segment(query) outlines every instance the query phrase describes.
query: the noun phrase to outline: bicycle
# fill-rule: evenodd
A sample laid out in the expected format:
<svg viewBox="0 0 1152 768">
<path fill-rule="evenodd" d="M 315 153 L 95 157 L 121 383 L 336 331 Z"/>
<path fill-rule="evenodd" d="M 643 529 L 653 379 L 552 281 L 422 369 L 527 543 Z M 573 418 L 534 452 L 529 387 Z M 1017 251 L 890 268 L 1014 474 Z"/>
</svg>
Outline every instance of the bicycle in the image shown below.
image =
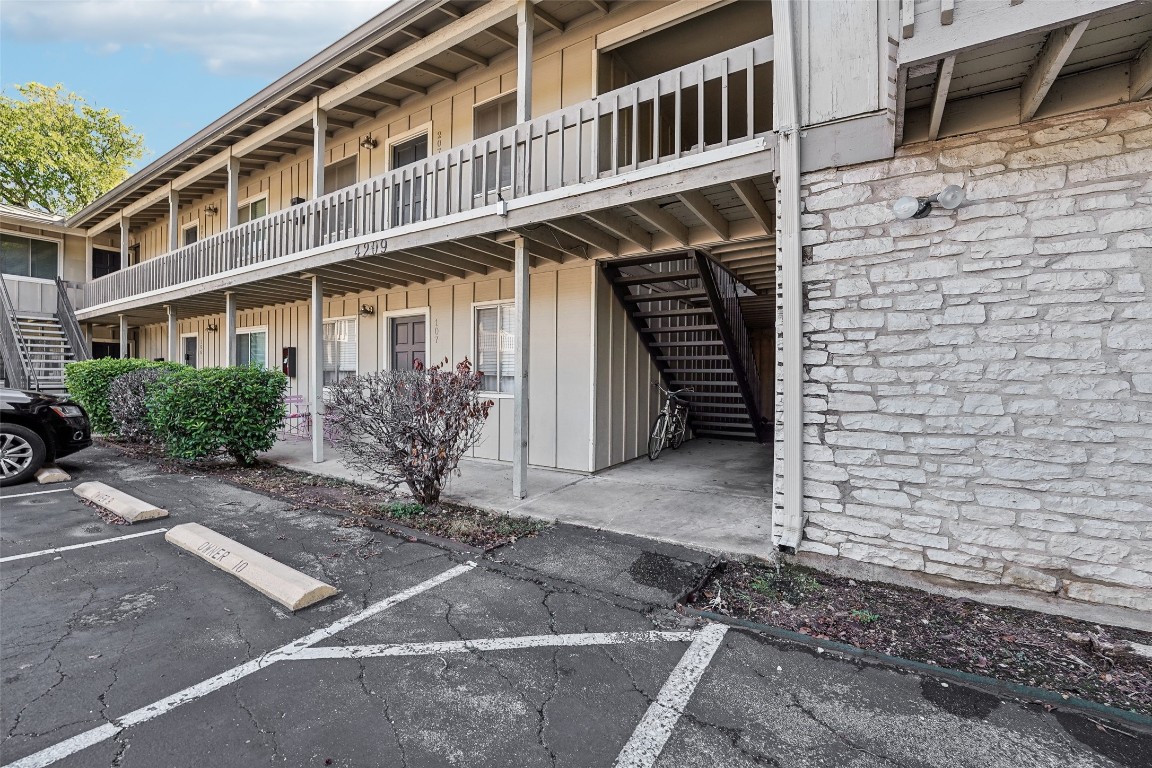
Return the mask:
<svg viewBox="0 0 1152 768">
<path fill-rule="evenodd" d="M 694 391 L 690 388 L 684 388 L 674 391 L 666 389 L 656 381 L 652 385 L 658 387 L 666 396 L 664 405 L 653 424 L 648 443 L 648 458 L 653 462 L 660 454 L 666 445 L 670 445 L 674 451 L 681 446 L 685 438 L 687 427 L 687 417 L 688 403 L 682 398 L 682 393 Z"/>
</svg>

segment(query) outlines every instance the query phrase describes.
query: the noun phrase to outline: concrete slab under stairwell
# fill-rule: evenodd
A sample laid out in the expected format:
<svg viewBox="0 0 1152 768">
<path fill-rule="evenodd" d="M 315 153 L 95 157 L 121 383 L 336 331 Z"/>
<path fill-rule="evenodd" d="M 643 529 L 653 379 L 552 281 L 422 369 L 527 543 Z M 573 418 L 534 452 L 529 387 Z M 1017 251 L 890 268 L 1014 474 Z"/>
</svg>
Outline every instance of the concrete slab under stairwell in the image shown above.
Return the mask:
<svg viewBox="0 0 1152 768">
<path fill-rule="evenodd" d="M 444 494 L 446 499 L 498 511 L 585 526 L 705 549 L 715 553 L 768 557 L 771 553 L 771 447 L 750 442 L 701 439 L 689 440 L 677 451 L 666 450 L 654 463 L 643 457 L 590 475 L 532 467 L 529 472 L 527 499 L 512 499 L 510 463 L 463 459 L 460 477 L 452 478 Z M 311 462 L 310 444 L 302 441 L 281 441 L 262 458 L 297 470 L 346 479 L 364 481 L 333 457 L 318 465 Z"/>
</svg>

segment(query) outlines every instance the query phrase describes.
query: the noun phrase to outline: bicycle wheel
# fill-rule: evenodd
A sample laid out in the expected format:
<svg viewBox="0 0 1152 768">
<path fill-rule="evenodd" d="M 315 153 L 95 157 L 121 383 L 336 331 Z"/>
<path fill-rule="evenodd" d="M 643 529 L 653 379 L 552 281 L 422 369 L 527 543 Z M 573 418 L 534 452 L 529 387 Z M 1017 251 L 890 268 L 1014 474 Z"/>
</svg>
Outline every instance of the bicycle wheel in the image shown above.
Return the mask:
<svg viewBox="0 0 1152 768">
<path fill-rule="evenodd" d="M 654 461 L 660 454 L 664 447 L 666 439 L 666 422 L 667 418 L 666 414 L 661 413 L 655 420 L 653 424 L 648 443 L 648 456 L 650 461 Z"/>
<path fill-rule="evenodd" d="M 678 410 L 675 415 L 671 426 L 671 440 L 670 444 L 672 449 L 676 450 L 683 444 L 686 434 L 686 415 L 683 410 Z"/>
</svg>

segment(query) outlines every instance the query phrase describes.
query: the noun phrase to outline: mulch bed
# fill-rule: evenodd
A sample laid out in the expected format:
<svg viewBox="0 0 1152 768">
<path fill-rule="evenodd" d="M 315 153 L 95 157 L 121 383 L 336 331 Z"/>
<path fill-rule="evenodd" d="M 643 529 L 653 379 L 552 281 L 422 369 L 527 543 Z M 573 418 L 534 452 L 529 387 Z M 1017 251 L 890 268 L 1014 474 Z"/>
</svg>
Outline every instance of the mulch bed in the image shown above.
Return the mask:
<svg viewBox="0 0 1152 768">
<path fill-rule="evenodd" d="M 163 456 L 155 446 L 123 442 L 105 437 L 97 439 L 101 444 L 136 458 L 154 462 L 166 471 L 206 475 L 289 502 L 299 508 L 316 508 L 334 511 L 348 515 L 339 523 L 343 527 L 363 527 L 409 538 L 402 529 L 412 529 L 482 549 L 503 545 L 545 530 L 550 525 L 542 521 L 496 513 L 465 505 L 445 502 L 426 508 L 414 504 L 410 499 L 368 485 L 303 472 L 264 462 L 247 468 L 223 461 L 180 462 Z"/>
<path fill-rule="evenodd" d="M 724 563 L 692 598 L 691 607 L 760 623 L 877 652 L 1044 689 L 1146 715 L 1152 715 L 1152 659 L 1130 653 L 1125 641 L 1152 645 L 1152 634 L 1129 629 L 1098 625 L 1069 618 L 931 594 L 917 589 L 833 576 L 794 564 Z"/>
</svg>

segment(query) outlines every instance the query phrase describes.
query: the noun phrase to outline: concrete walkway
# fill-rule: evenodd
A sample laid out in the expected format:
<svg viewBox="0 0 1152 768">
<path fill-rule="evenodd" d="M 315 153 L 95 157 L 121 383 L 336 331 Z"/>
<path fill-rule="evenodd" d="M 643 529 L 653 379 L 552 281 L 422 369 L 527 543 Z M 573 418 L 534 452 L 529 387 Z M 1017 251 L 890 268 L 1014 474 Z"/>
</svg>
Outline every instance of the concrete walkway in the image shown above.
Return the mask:
<svg viewBox="0 0 1152 768">
<path fill-rule="evenodd" d="M 590 475 L 537 468 L 529 469 L 529 496 L 522 500 L 512 499 L 511 464 L 468 459 L 461 462 L 461 476 L 451 479 L 444 498 L 492 510 L 575 524 L 701 548 L 715 553 L 766 556 L 771 554 L 771 447 L 754 443 L 695 439 L 676 451 L 666 450 L 655 463 L 645 457 Z M 310 442 L 283 440 L 261 458 L 306 472 L 352 480 L 365 480 L 346 468 L 329 445 L 326 462 L 312 463 Z"/>
</svg>

